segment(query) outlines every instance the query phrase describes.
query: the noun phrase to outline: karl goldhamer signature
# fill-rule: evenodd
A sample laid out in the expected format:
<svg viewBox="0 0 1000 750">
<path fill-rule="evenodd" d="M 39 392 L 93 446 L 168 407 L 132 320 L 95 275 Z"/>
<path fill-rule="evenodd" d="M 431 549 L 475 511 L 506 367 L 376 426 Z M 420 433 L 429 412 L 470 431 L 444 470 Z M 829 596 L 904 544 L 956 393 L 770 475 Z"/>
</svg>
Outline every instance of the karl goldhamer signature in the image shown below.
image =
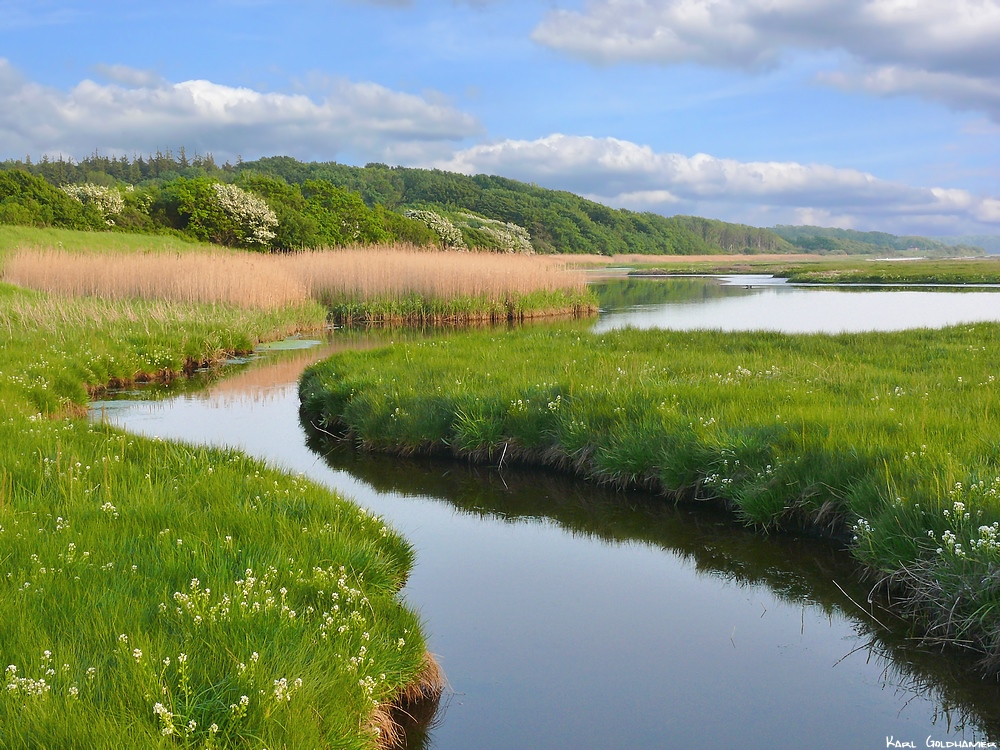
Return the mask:
<svg viewBox="0 0 1000 750">
<path fill-rule="evenodd" d="M 997 742 L 978 740 L 935 740 L 930 734 L 926 739 L 924 747 L 931 748 L 953 748 L 957 749 L 974 748 L 997 748 Z M 898 740 L 893 736 L 886 736 L 886 748 L 917 748 L 918 746 L 915 741 L 909 740 Z"/>
</svg>

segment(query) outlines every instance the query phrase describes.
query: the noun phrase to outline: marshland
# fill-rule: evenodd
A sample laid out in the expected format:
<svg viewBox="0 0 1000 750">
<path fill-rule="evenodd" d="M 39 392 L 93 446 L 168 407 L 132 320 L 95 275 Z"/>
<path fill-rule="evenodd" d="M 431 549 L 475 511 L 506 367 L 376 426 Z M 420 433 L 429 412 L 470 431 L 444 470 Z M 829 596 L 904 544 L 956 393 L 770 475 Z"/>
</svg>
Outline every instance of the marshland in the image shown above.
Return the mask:
<svg viewBox="0 0 1000 750">
<path fill-rule="evenodd" d="M 814 731 L 834 732 L 848 709 L 860 718 L 846 742 L 872 739 L 887 722 L 944 737 L 996 737 L 1000 713 L 992 677 L 996 670 L 995 593 L 989 585 L 1000 542 L 994 409 L 996 315 L 989 304 L 958 325 L 946 316 L 956 301 L 993 292 L 939 292 L 941 320 L 915 331 L 784 334 L 780 312 L 771 332 L 636 330 L 643 315 L 653 329 L 674 312 L 789 293 L 840 295 L 845 312 L 868 292 L 757 288 L 754 279 L 614 279 L 590 286 L 581 268 L 594 260 L 372 247 L 279 255 L 131 240 L 15 231 L 5 247 L 2 293 L 4 448 L 0 519 L 8 566 L 3 598 L 25 616 L 6 624 L 2 655 L 10 665 L 0 721 L 7 745 L 108 743 L 128 725 L 148 745 L 167 737 L 194 747 L 237 747 L 251 739 L 269 744 L 372 746 L 399 729 L 391 708 L 416 697 L 432 708 L 443 686 L 429 648 L 451 680 L 434 725 L 410 728 L 409 745 L 443 747 L 609 743 L 639 746 L 705 731 L 700 722 L 660 726 L 661 703 L 692 700 L 664 689 L 661 670 L 715 683 L 721 669 L 741 692 L 768 671 L 768 653 L 797 654 L 777 683 L 796 672 L 833 683 L 828 710 L 809 713 Z M 282 372 L 269 376 L 263 362 L 224 364 L 287 336 L 330 341 L 329 359 L 305 373 L 298 422 L 300 355 L 266 354 Z M 154 404 L 104 401 L 83 421 L 89 398 L 151 380 Z M 680 664 L 663 643 L 710 629 L 714 637 Z M 206 397 L 169 393 L 204 368 L 223 375 Z M 473 322 L 507 323 L 475 332 L 393 326 Z M 590 705 L 598 675 L 610 675 L 619 698 Z M 328 328 L 351 320 L 384 324 L 366 334 Z M 620 724 L 626 704 L 642 707 L 637 733 Z M 755 738 L 774 745 L 790 742 L 789 734 L 757 728 Z M 746 737 L 749 715 L 737 714 L 723 733 Z M 597 657 L 625 633 L 636 642 Z M 567 679 L 581 688 L 566 698 Z"/>
</svg>

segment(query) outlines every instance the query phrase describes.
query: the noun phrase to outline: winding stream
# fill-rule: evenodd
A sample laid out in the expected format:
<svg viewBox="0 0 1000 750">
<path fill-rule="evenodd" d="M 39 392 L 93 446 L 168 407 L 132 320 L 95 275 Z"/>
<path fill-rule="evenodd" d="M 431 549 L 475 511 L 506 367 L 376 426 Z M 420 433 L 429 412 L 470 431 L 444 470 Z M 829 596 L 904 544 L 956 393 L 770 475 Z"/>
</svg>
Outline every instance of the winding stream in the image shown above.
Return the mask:
<svg viewBox="0 0 1000 750">
<path fill-rule="evenodd" d="M 1000 686 L 972 678 L 962 655 L 921 652 L 908 640 L 905 625 L 866 599 L 870 587 L 858 582 L 846 555 L 813 538 L 756 536 L 709 508 L 674 507 L 646 494 L 613 492 L 551 473 L 475 468 L 460 463 L 365 456 L 324 445 L 306 433 L 298 419 L 297 376 L 305 366 L 339 348 L 375 345 L 398 334 L 335 334 L 318 347 L 277 354 L 235 368 L 235 373 L 199 389 L 159 390 L 94 404 L 92 414 L 139 433 L 202 443 L 230 445 L 330 486 L 389 519 L 416 546 L 417 563 L 403 595 L 422 613 L 431 648 L 437 654 L 452 687 L 431 726 L 414 729 L 409 745 L 444 750 L 474 748 L 826 747 L 883 748 L 890 737 L 898 741 L 1000 740 Z M 881 305 L 894 309 L 902 293 L 759 289 L 744 281 L 679 280 L 608 282 L 599 331 L 624 324 L 662 326 L 667 319 L 689 321 L 696 309 L 756 324 L 760 318 L 733 311 L 732 304 L 764 305 L 787 294 L 840 295 L 848 308 L 857 303 L 844 294 L 882 294 Z M 993 317 L 964 317 L 961 322 L 1000 318 L 1000 296 L 990 292 L 916 292 L 935 297 L 934 305 L 950 315 L 965 298 L 985 294 Z M 774 322 L 790 313 L 772 305 Z M 831 313 L 824 303 L 818 318 L 827 322 Z"/>
</svg>

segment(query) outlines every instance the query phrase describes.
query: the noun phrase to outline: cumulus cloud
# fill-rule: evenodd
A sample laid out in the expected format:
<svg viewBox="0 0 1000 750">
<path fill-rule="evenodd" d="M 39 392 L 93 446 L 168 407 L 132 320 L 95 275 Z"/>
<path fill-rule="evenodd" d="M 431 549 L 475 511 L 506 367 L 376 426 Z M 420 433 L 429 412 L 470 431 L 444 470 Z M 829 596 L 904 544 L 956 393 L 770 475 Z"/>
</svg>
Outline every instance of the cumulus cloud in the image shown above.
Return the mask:
<svg viewBox="0 0 1000 750">
<path fill-rule="evenodd" d="M 896 66 L 884 66 L 857 71 L 837 71 L 820 74 L 817 78 L 822 82 L 849 91 L 858 91 L 881 96 L 888 96 L 912 94 L 939 101 L 954 109 L 986 112 L 995 122 L 1000 122 L 1000 77 L 987 77 L 925 71 Z"/>
<path fill-rule="evenodd" d="M 466 173 L 495 173 L 584 194 L 609 205 L 668 213 L 692 213 L 758 224 L 820 222 L 828 225 L 890 228 L 905 232 L 942 231 L 1000 224 L 1000 201 L 978 197 L 965 190 L 915 187 L 877 177 L 865 172 L 819 164 L 802 164 L 794 162 L 742 162 L 704 154 L 688 155 L 655 152 L 650 147 L 612 138 L 596 138 L 556 134 L 533 141 L 515 140 L 472 146 L 436 166 Z"/>
<path fill-rule="evenodd" d="M 661 63 L 693 62 L 715 66 L 759 69 L 780 64 L 782 57 L 795 50 L 847 52 L 858 71 L 828 79 L 838 85 L 879 94 L 911 93 L 934 98 L 956 107 L 983 109 L 996 115 L 997 91 L 1000 87 L 996 52 L 1000 39 L 1000 0 L 593 0 L 582 10 L 553 10 L 534 31 L 533 38 L 544 45 L 596 62 L 607 63 L 623 61 Z"/>
<path fill-rule="evenodd" d="M 455 144 L 481 131 L 481 126 L 473 117 L 448 105 L 372 83 L 335 81 L 323 98 L 315 99 L 303 94 L 268 93 L 201 80 L 170 83 L 147 71 L 140 71 L 121 66 L 102 66 L 98 71 L 111 82 L 105 84 L 86 79 L 67 92 L 26 80 L 8 61 L 0 58 L 0 139 L 7 156 L 44 153 L 77 156 L 99 148 L 107 152 L 126 153 L 184 144 L 189 150 L 211 151 L 221 158 L 289 153 L 306 158 L 406 161 L 434 158 L 451 152 Z"/>
</svg>

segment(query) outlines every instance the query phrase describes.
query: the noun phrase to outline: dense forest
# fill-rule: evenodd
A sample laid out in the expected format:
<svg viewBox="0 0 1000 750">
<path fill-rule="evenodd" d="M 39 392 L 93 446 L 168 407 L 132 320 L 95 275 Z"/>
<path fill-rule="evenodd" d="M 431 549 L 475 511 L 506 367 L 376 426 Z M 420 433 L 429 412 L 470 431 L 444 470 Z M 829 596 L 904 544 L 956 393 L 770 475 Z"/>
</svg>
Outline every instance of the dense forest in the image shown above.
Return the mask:
<svg viewBox="0 0 1000 750">
<path fill-rule="evenodd" d="M 404 243 L 509 252 L 690 255 L 724 253 L 890 253 L 922 248 L 937 254 L 956 252 L 933 240 L 808 227 L 778 227 L 772 230 L 689 216 L 666 217 L 652 213 L 613 209 L 568 192 L 551 190 L 501 177 L 372 164 L 359 167 L 330 162 L 306 163 L 282 156 L 219 165 L 211 155 L 188 155 L 183 147 L 175 154 L 170 151 L 135 157 L 94 155 L 78 161 L 64 159 L 10 160 L 0 163 L 0 223 L 146 233 L 168 233 L 193 239 L 264 250 L 288 250 L 361 244 Z"/>
</svg>

